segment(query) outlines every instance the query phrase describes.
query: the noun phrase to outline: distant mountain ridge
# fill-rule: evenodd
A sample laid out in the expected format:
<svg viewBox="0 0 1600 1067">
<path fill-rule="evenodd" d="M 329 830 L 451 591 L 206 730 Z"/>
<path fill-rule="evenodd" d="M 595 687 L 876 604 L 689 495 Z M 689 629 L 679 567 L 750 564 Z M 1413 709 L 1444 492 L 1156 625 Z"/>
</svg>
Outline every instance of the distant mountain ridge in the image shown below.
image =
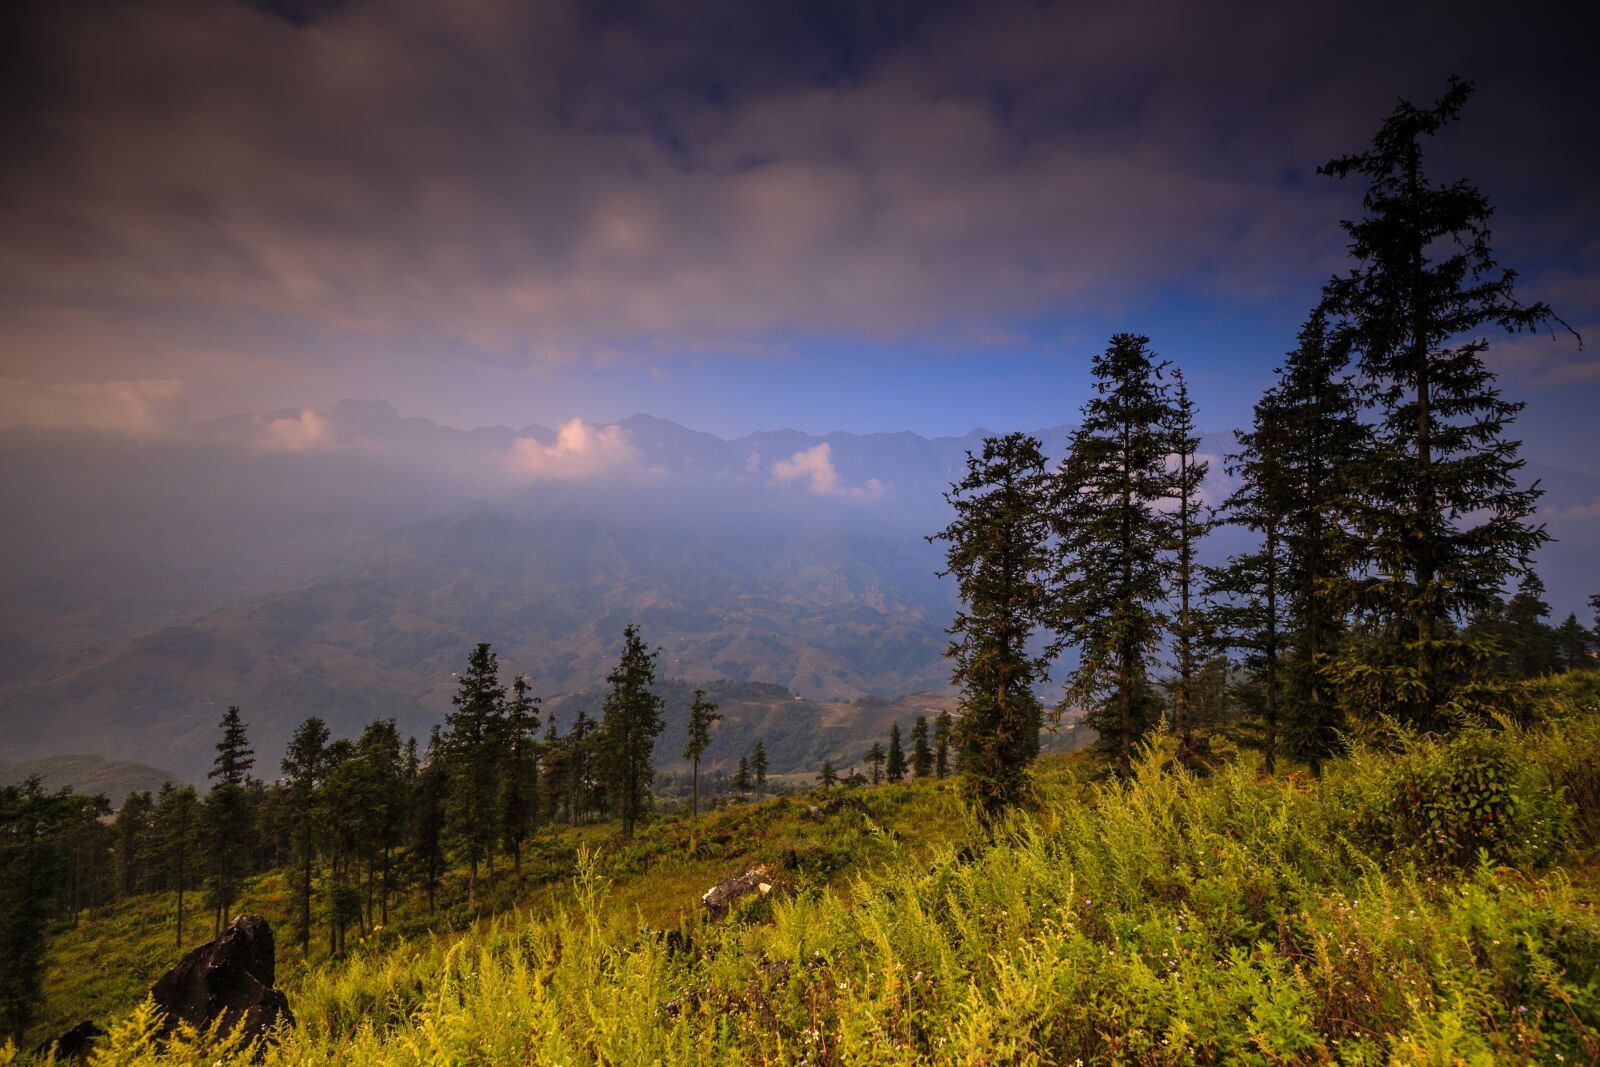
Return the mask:
<svg viewBox="0 0 1600 1067">
<path fill-rule="evenodd" d="M 809 700 L 852 700 L 942 689 L 948 677 L 944 630 L 956 606 L 948 583 L 935 578 L 941 552 L 924 540 L 948 515 L 942 494 L 984 437 L 765 431 L 727 440 L 644 414 L 586 430 L 576 444 L 546 426 L 451 429 L 374 401 L 343 401 L 321 414 L 288 411 L 208 421 L 175 438 L 144 442 L 25 430 L 0 430 L 0 490 L 23 502 L 0 531 L 0 760 L 93 749 L 198 776 L 209 762 L 216 719 L 227 704 L 241 704 L 269 763 L 296 722 L 316 713 L 347 734 L 380 715 L 421 736 L 447 709 L 455 672 L 474 641 L 492 641 L 509 671 L 527 671 L 543 696 L 582 692 L 602 681 L 629 621 L 663 649 L 663 677 L 772 684 Z M 1543 481 L 1553 544 L 1542 559 L 1558 615 L 1600 588 L 1600 479 L 1530 465 L 1525 474 Z M 1200 449 L 1217 461 L 1206 491 L 1218 503 L 1231 487 L 1220 460 L 1233 447 L 1231 434 L 1207 434 Z M 1051 455 L 1064 452 L 1070 426 L 1038 431 Z M 550 466 L 547 476 L 516 469 L 517 447 Z M 1210 548 L 1218 556 L 1243 541 L 1230 530 Z M 581 448 L 610 448 L 599 467 Z"/>
</svg>

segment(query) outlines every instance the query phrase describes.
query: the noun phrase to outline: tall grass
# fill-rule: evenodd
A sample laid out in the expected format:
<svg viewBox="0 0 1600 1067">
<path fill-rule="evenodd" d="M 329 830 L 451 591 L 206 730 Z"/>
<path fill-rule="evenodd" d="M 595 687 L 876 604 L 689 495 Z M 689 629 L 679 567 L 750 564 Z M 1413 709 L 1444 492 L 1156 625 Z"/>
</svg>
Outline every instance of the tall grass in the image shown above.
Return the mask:
<svg viewBox="0 0 1600 1067">
<path fill-rule="evenodd" d="M 853 848 L 873 860 L 845 884 L 801 876 L 792 895 L 752 900 L 722 921 L 689 920 L 666 936 L 636 904 L 664 855 L 619 865 L 583 850 L 567 903 L 549 914 L 507 914 L 455 940 L 431 939 L 310 971 L 289 992 L 300 1025 L 263 1052 L 267 1064 L 1036 1064 L 1117 1063 L 1567 1064 L 1600 1062 L 1600 939 L 1594 833 L 1600 796 L 1600 717 L 1589 704 L 1538 730 L 1508 725 L 1447 741 L 1407 740 L 1391 753 L 1359 752 L 1330 766 L 1325 780 L 1263 778 L 1247 757 L 1203 781 L 1163 769 L 1167 753 L 1152 746 L 1129 784 L 1081 782 L 1068 761 L 1041 763 L 1041 804 L 989 834 L 939 800 L 941 844 L 919 850 L 855 816 L 838 816 L 805 838 L 793 819 L 800 801 L 775 801 L 751 819 L 782 830 L 789 846 L 836 864 Z M 148 1015 L 134 1015 L 94 1059 L 100 1065 L 157 1062 Z M 909 812 L 934 791 L 916 786 L 866 794 L 875 811 Z M 198 1039 L 169 1048 L 165 1062 L 207 1064 L 228 1058 Z"/>
</svg>

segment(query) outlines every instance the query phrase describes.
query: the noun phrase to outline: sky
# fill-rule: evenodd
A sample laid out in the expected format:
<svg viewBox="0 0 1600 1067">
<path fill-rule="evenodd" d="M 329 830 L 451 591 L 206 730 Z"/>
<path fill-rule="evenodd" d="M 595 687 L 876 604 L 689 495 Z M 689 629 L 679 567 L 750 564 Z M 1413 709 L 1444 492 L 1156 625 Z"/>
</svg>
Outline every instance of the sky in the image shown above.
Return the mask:
<svg viewBox="0 0 1600 1067">
<path fill-rule="evenodd" d="M 1462 119 L 1428 146 L 1436 179 L 1471 178 L 1495 204 L 1494 247 L 1526 300 L 1544 300 L 1590 341 L 1527 336 L 1496 343 L 1488 355 L 1507 394 L 1530 405 L 1517 428 L 1531 458 L 1600 474 L 1600 181 L 1600 114 L 1591 80 L 1593 34 L 1570 5 L 912 3 L 839 0 L 805 4 L 362 0 L 12 1 L 0 23 L 0 422 L 149 433 L 175 421 L 376 398 L 454 426 L 611 421 L 643 411 L 726 436 L 773 428 L 955 434 L 1071 423 L 1089 388 L 1088 360 L 1116 330 L 1138 331 L 1188 372 L 1206 429 L 1242 425 L 1328 275 L 1347 266 L 1339 220 L 1359 213 L 1361 189 L 1315 173 L 1329 157 L 1363 149 L 1398 97 L 1429 103 L 1456 73 L 1478 85 Z"/>
</svg>

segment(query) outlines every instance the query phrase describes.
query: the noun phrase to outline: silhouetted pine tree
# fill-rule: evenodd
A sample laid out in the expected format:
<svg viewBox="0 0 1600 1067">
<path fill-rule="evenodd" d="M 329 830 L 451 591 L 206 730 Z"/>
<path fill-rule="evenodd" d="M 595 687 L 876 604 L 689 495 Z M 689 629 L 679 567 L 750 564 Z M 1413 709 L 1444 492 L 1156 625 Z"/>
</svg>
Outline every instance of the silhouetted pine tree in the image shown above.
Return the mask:
<svg viewBox="0 0 1600 1067">
<path fill-rule="evenodd" d="M 410 841 L 407 858 L 426 893 L 429 916 L 435 911 L 437 891 L 446 867 L 445 843 L 447 830 L 449 786 L 443 755 L 444 745 L 439 726 L 434 725 L 424 759 L 418 769 L 410 816 Z"/>
<path fill-rule="evenodd" d="M 1220 641 L 1242 653 L 1247 679 L 1241 690 L 1246 713 L 1235 732 L 1240 742 L 1261 751 L 1267 773 L 1274 773 L 1279 743 L 1281 668 L 1287 600 L 1284 594 L 1286 563 L 1285 525 L 1290 503 L 1286 469 L 1283 462 L 1283 412 L 1280 393 L 1272 388 L 1256 403 L 1251 430 L 1238 434 L 1241 451 L 1228 457 L 1229 471 L 1240 483 L 1222 507 L 1225 521 L 1251 531 L 1261 538 L 1257 548 L 1231 556 L 1224 566 L 1207 571 L 1211 595 L 1216 599 L 1215 620 Z"/>
<path fill-rule="evenodd" d="M 295 730 L 280 765 L 288 800 L 296 872 L 293 884 L 294 904 L 293 936 L 301 944 L 303 956 L 309 956 L 312 922 L 313 881 L 316 856 L 317 793 L 325 772 L 326 747 L 329 740 L 329 730 L 320 718 L 310 717 Z"/>
<path fill-rule="evenodd" d="M 1210 464 L 1199 458 L 1200 437 L 1196 426 L 1195 407 L 1181 370 L 1174 368 L 1167 428 L 1172 470 L 1171 498 L 1175 506 L 1170 513 L 1173 550 L 1170 562 L 1170 582 L 1176 601 L 1169 627 L 1176 674 L 1170 687 L 1174 728 L 1179 740 L 1178 760 L 1193 769 L 1209 765 L 1210 704 L 1196 699 L 1196 677 L 1214 645 L 1214 620 L 1208 608 L 1203 572 L 1198 562 L 1199 544 L 1215 525 L 1203 500 L 1203 488 Z"/>
<path fill-rule="evenodd" d="M 839 783 L 839 776 L 830 761 L 824 760 L 817 779 L 822 789 L 831 789 Z"/>
<path fill-rule="evenodd" d="M 681 755 L 692 762 L 691 817 L 697 815 L 699 795 L 699 760 L 708 748 L 711 740 L 711 727 L 723 718 L 718 712 L 718 705 L 707 701 L 703 690 L 698 688 L 694 692 L 689 714 L 687 744 Z"/>
<path fill-rule="evenodd" d="M 929 739 L 929 726 L 925 716 L 917 716 L 911 732 L 912 742 L 911 766 L 914 777 L 923 778 L 930 776 L 933 772 L 934 758 Z"/>
<path fill-rule="evenodd" d="M 254 814 L 246 782 L 254 761 L 238 706 L 229 706 L 221 722 L 223 736 L 217 745 L 213 769 L 207 775 L 216 782 L 204 801 L 203 822 L 206 850 L 205 883 L 218 934 L 228 919 L 228 912 L 242 889 L 243 879 L 249 868 Z"/>
<path fill-rule="evenodd" d="M 1589 664 L 1589 652 L 1592 642 L 1590 632 L 1579 623 L 1575 613 L 1570 613 L 1556 631 L 1555 642 L 1561 667 L 1566 670 L 1579 669 Z"/>
<path fill-rule="evenodd" d="M 452 699 L 454 709 L 447 717 L 442 743 L 443 764 L 448 781 L 447 824 L 449 836 L 469 866 L 469 909 L 476 910 L 479 866 L 487 862 L 492 880 L 492 853 L 498 830 L 493 814 L 498 793 L 500 754 L 498 748 L 506 694 L 498 679 L 498 659 L 488 643 L 479 643 L 470 655 L 467 670 L 459 676 L 458 692 Z"/>
<path fill-rule="evenodd" d="M 501 840 L 512 855 L 514 871 L 520 872 L 523 845 L 535 822 L 538 804 L 538 738 L 540 698 L 530 696 L 527 678 L 520 674 L 513 679 L 511 699 L 506 704 L 502 724 L 499 811 Z"/>
<path fill-rule="evenodd" d="M 951 772 L 950 747 L 953 731 L 953 718 L 948 711 L 941 711 L 935 720 L 934 733 L 934 772 L 936 777 L 944 778 Z"/>
<path fill-rule="evenodd" d="M 1168 363 L 1156 360 L 1145 337 L 1121 332 L 1093 362 L 1095 395 L 1083 406 L 1082 420 L 1058 474 L 1057 511 L 1061 556 L 1053 623 L 1058 642 L 1077 646 L 1080 661 L 1068 680 L 1068 697 L 1088 710 L 1084 721 L 1097 732 L 1097 745 L 1121 777 L 1129 776 L 1134 745 L 1156 724 L 1160 705 L 1148 676 L 1157 646 L 1170 621 L 1166 606 L 1167 561 L 1173 546 L 1172 522 L 1159 505 L 1174 494 L 1175 478 L 1168 468 L 1172 404 L 1162 378 Z"/>
<path fill-rule="evenodd" d="M 617 666 L 607 678 L 611 689 L 606 698 L 600 729 L 600 745 L 606 789 L 613 810 L 621 820 L 623 836 L 630 836 L 640 818 L 648 813 L 653 772 L 652 758 L 655 741 L 664 728 L 661 698 L 654 693 L 656 652 L 648 652 L 635 625 L 625 627 L 623 652 Z"/>
<path fill-rule="evenodd" d="M 757 793 L 758 797 L 764 795 L 769 765 L 763 742 L 758 741 L 752 753 L 750 760 L 750 767 L 752 783 Z"/>
<path fill-rule="evenodd" d="M 870 749 L 864 756 L 864 760 L 870 768 L 870 783 L 875 786 L 881 784 L 883 779 L 883 770 L 886 756 L 881 743 L 874 741 Z"/>
<path fill-rule="evenodd" d="M 175 943 L 180 952 L 184 943 L 185 898 L 187 890 L 193 888 L 198 854 L 202 844 L 202 807 L 196 791 L 190 786 L 177 786 L 168 781 L 157 794 L 154 832 L 156 853 L 165 876 L 164 883 L 168 889 L 175 891 Z"/>
<path fill-rule="evenodd" d="M 906 770 L 906 763 L 899 724 L 896 722 L 891 725 L 885 764 L 885 775 L 888 782 L 896 783 L 904 781 Z"/>
<path fill-rule="evenodd" d="M 1049 605 L 1049 481 L 1038 439 L 1018 433 L 984 440 L 981 455 L 966 454 L 967 475 L 944 495 L 956 514 L 951 524 L 928 540 L 948 542 L 944 575 L 953 576 L 963 605 L 947 632 L 954 636 L 945 654 L 955 662 L 951 682 L 961 690 L 960 717 L 953 730 L 967 791 L 983 810 L 992 814 L 1023 798 L 1028 763 L 1037 753 L 1043 712 L 1033 687 L 1046 676 L 1049 654 L 1032 655 L 1028 646 Z"/>
<path fill-rule="evenodd" d="M 1472 87 L 1453 78 L 1445 96 L 1429 109 L 1401 101 L 1365 152 L 1333 159 L 1319 170 L 1340 178 L 1357 175 L 1367 180 L 1363 219 L 1344 222 L 1355 267 L 1327 282 L 1323 295 L 1340 343 L 1353 353 L 1372 392 L 1379 418 L 1375 453 L 1365 472 L 1358 522 L 1368 554 L 1358 601 L 1373 633 L 1346 679 L 1378 673 L 1388 681 L 1375 702 L 1425 728 L 1438 728 L 1458 671 L 1480 655 L 1453 634 L 1454 623 L 1493 605 L 1508 578 L 1527 569 L 1530 555 L 1549 538 L 1531 521 L 1539 491 L 1517 487 L 1518 443 L 1505 435 L 1522 404 L 1503 399 L 1481 357 L 1488 345 L 1479 332 L 1491 324 L 1515 332 L 1556 322 L 1548 305 L 1521 305 L 1513 295 L 1514 271 L 1498 271 L 1489 246 L 1490 205 L 1482 194 L 1464 180 L 1435 185 L 1424 172 L 1422 141 L 1456 118 Z"/>
</svg>

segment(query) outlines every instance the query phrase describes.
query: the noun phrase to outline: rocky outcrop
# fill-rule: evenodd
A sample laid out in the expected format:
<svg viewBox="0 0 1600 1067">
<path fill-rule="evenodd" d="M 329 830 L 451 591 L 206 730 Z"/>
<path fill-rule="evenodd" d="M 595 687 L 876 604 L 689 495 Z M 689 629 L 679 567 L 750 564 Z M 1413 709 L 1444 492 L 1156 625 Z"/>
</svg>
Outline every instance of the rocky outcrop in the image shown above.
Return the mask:
<svg viewBox="0 0 1600 1067">
<path fill-rule="evenodd" d="M 826 817 L 844 810 L 853 810 L 870 818 L 870 814 L 865 804 L 859 797 L 847 794 L 830 799 L 819 805 L 811 805 L 802 813 L 802 817 L 812 821 L 820 821 Z"/>
<path fill-rule="evenodd" d="M 778 889 L 784 888 L 784 884 L 771 877 L 765 864 L 756 864 L 741 874 L 723 879 L 703 894 L 701 899 L 711 917 L 720 917 L 739 899 L 755 893 L 765 896 Z"/>
<path fill-rule="evenodd" d="M 220 1020 L 220 1032 L 229 1033 L 241 1026 L 245 1041 L 255 1041 L 267 1036 L 280 1021 L 290 1026 L 295 1022 L 284 993 L 272 987 L 275 976 L 275 945 L 269 924 L 261 916 L 247 915 L 236 918 L 217 939 L 191 951 L 155 983 L 150 994 L 165 1016 L 165 1032 L 169 1033 L 182 1021 L 202 1032 Z"/>
</svg>

